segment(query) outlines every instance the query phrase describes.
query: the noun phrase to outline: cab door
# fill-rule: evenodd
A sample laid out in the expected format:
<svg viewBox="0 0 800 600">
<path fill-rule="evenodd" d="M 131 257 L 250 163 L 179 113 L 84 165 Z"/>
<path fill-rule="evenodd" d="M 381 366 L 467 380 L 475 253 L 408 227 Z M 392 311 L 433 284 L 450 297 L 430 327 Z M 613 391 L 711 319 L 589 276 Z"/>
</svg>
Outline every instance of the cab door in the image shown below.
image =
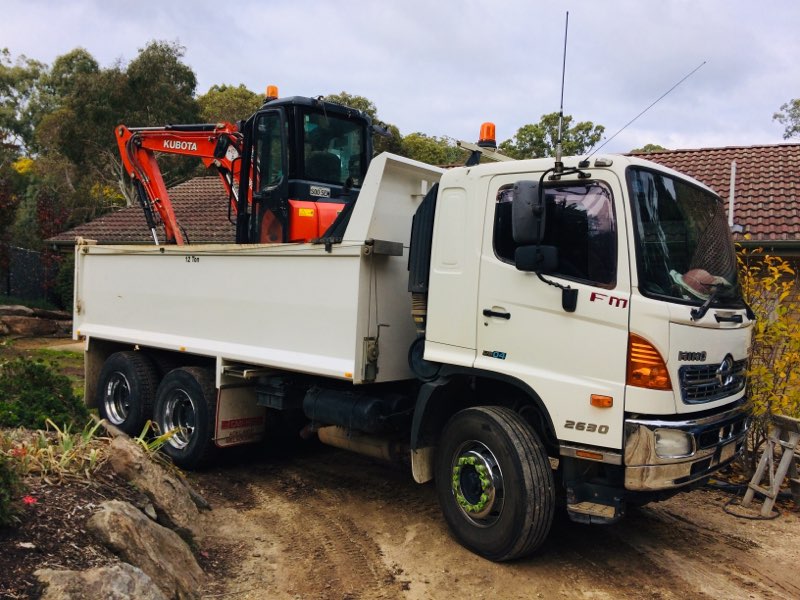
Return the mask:
<svg viewBox="0 0 800 600">
<path fill-rule="evenodd" d="M 545 184 L 545 232 L 542 244 L 555 247 L 558 255 L 557 268 L 547 276 L 516 269 L 514 256 L 518 245 L 514 242 L 511 225 L 514 181 L 540 179 L 538 174 L 495 176 L 489 185 L 479 275 L 476 368 L 505 374 L 529 386 L 544 404 L 560 441 L 621 449 L 629 314 L 631 297 L 630 275 L 625 227 L 619 224 L 621 190 L 616 180 L 567 180 Z M 577 301 L 572 312 L 564 308 L 562 288 L 577 290 Z M 592 406 L 592 396 L 610 398 L 611 407 L 603 408 Z"/>
</svg>

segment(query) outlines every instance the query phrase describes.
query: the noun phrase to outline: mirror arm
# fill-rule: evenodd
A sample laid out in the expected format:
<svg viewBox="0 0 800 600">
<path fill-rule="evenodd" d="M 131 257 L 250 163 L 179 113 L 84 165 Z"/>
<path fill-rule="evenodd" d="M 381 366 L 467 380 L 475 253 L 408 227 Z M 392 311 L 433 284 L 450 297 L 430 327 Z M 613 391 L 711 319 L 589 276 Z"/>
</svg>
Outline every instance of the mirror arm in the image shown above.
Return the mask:
<svg viewBox="0 0 800 600">
<path fill-rule="evenodd" d="M 562 307 L 565 312 L 575 312 L 577 304 L 578 289 L 562 285 L 554 281 L 546 279 L 540 272 L 536 272 L 537 277 L 543 282 L 551 286 L 561 289 L 562 293 Z"/>
</svg>

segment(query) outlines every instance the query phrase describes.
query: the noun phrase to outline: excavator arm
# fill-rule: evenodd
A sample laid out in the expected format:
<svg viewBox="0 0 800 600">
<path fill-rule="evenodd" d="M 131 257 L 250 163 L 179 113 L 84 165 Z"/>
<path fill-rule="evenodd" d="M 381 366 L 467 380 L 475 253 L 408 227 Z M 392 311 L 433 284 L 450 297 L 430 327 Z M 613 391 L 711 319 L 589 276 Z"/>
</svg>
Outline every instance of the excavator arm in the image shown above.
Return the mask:
<svg viewBox="0 0 800 600">
<path fill-rule="evenodd" d="M 237 126 L 229 123 L 218 124 L 172 125 L 161 127 L 130 128 L 120 124 L 116 130 L 116 139 L 125 170 L 133 180 L 137 194 L 155 243 L 158 244 L 155 214 L 159 215 L 164 226 L 166 243 L 181 245 L 187 243 L 179 225 L 159 166 L 155 156 L 156 152 L 198 157 L 207 168 L 216 167 L 228 194 L 231 210 L 235 212 L 237 208 L 243 137 Z"/>
</svg>

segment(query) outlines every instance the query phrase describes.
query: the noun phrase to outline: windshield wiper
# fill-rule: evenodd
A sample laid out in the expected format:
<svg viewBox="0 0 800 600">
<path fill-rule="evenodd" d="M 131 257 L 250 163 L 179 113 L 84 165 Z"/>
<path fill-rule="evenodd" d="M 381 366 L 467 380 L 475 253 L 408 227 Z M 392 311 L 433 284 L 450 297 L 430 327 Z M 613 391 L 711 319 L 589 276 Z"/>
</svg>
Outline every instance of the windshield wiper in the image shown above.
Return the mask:
<svg viewBox="0 0 800 600">
<path fill-rule="evenodd" d="M 690 313 L 692 320 L 697 321 L 703 318 L 707 313 L 711 305 L 717 298 L 721 290 L 718 286 L 713 286 L 711 293 L 706 301 L 699 307 L 692 309 Z"/>
</svg>

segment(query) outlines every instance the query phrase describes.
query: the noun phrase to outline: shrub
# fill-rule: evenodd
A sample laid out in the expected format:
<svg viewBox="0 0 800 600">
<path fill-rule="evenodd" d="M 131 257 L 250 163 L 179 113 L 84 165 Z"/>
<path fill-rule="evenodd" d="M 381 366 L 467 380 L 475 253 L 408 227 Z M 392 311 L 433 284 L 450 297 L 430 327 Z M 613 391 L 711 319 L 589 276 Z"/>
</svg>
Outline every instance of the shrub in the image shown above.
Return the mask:
<svg viewBox="0 0 800 600">
<path fill-rule="evenodd" d="M 741 284 L 744 297 L 756 315 L 757 320 L 753 329 L 750 362 L 748 372 L 748 395 L 753 405 L 754 421 L 750 433 L 748 460 L 750 467 L 754 469 L 757 452 L 766 439 L 769 432 L 771 414 L 781 414 L 792 417 L 800 417 L 800 300 L 797 289 L 797 276 L 791 264 L 779 257 L 764 254 L 760 249 L 752 250 L 742 249 L 739 254 Z"/>
<path fill-rule="evenodd" d="M 70 380 L 66 376 L 59 374 L 46 364 L 25 358 L 17 358 L 0 365 L 0 427 L 23 427 L 32 429 L 45 428 L 47 418 L 60 425 L 71 425 L 85 423 L 89 415 L 81 400 L 73 393 Z"/>
<path fill-rule="evenodd" d="M 20 479 L 16 468 L 15 462 L 4 453 L 0 443 L 0 528 L 7 526 L 17 521 L 18 508 L 14 502 L 21 490 Z"/>
</svg>

